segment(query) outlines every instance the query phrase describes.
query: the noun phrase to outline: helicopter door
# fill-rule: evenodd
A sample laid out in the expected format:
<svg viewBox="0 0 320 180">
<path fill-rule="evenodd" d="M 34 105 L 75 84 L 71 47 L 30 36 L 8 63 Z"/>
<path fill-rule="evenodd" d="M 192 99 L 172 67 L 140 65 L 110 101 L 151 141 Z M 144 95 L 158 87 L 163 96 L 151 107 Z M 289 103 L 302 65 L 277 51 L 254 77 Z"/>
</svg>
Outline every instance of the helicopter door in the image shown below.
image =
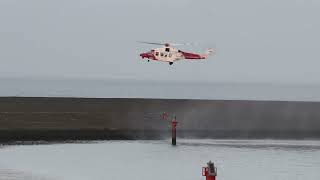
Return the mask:
<svg viewBox="0 0 320 180">
<path fill-rule="evenodd" d="M 162 52 L 160 52 L 161 59 L 162 58 L 163 58 L 165 54 Z"/>
<path fill-rule="evenodd" d="M 165 58 L 166 61 L 171 61 L 172 57 L 171 48 L 170 47 L 166 47 L 165 50 L 164 54 L 165 53 L 164 59 Z"/>
<path fill-rule="evenodd" d="M 167 52 L 163 49 L 162 48 L 159 52 L 159 57 L 158 55 L 159 59 L 159 60 L 166 61 L 167 61 L 167 56 L 168 56 Z"/>
<path fill-rule="evenodd" d="M 166 60 L 169 61 L 173 61 L 174 60 L 173 53 L 171 48 L 166 48 L 165 50 L 167 55 Z"/>
</svg>

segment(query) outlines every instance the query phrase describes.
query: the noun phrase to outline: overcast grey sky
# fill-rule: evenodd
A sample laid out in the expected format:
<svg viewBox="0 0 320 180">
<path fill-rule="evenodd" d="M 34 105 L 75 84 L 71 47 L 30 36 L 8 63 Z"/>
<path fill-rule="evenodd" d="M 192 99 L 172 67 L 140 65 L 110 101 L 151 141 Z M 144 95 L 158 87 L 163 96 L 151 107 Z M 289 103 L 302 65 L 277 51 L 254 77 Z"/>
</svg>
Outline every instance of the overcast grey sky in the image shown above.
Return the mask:
<svg viewBox="0 0 320 180">
<path fill-rule="evenodd" d="M 62 78 L 116 78 L 163 81 L 168 80 L 194 82 L 202 81 L 207 82 L 235 82 L 291 84 L 320 84 L 320 19 L 320 1 L 313 0 L 208 0 L 59 0 L 0 0 L 0 77 L 17 77 L 26 76 L 43 78 L 47 77 Z M 181 47 L 185 50 L 193 50 L 199 52 L 209 46 L 217 47 L 217 54 L 208 60 L 200 62 L 188 62 L 180 61 L 171 66 L 166 63 L 153 62 L 149 63 L 140 60 L 139 53 L 155 47 L 151 45 L 136 44 L 136 40 L 151 41 L 198 42 L 203 44 L 199 47 Z"/>
</svg>

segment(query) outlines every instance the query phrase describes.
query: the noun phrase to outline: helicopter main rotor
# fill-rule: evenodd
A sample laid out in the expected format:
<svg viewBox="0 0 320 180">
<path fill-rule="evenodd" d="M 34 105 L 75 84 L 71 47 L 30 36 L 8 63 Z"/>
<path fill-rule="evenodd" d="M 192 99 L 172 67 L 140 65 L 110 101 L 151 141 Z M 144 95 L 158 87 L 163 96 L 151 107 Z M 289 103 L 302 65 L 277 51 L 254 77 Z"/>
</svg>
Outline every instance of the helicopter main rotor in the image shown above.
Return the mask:
<svg viewBox="0 0 320 180">
<path fill-rule="evenodd" d="M 191 43 L 164 43 L 152 42 L 138 41 L 140 43 L 147 44 L 156 45 L 160 45 L 168 47 L 171 46 L 177 46 L 190 45 L 194 45 Z"/>
</svg>

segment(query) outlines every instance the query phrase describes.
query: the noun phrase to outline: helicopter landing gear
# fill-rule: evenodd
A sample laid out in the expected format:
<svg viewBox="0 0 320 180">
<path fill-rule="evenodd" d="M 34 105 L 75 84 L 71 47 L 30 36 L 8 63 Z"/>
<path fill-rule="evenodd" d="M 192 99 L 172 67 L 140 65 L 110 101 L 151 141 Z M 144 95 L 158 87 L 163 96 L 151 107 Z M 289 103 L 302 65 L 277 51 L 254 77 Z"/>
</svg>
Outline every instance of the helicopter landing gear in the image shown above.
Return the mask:
<svg viewBox="0 0 320 180">
<path fill-rule="evenodd" d="M 172 65 L 173 63 L 174 62 L 169 62 L 169 65 Z"/>
</svg>

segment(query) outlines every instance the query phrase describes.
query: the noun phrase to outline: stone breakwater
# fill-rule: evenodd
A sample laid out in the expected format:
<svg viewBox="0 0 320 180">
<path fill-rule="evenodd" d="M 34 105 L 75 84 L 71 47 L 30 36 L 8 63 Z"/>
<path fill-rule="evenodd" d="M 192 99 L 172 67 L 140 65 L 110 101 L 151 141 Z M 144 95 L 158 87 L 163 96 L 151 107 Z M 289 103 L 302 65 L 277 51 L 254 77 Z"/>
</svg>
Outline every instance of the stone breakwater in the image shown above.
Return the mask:
<svg viewBox="0 0 320 180">
<path fill-rule="evenodd" d="M 0 142 L 25 141 L 54 141 L 77 140 L 124 139 L 157 139 L 168 138 L 170 134 L 168 122 L 161 119 L 162 112 L 176 115 L 178 122 L 178 137 L 199 138 L 274 138 L 293 139 L 320 138 L 320 102 L 261 101 L 206 100 L 168 99 L 139 99 L 83 98 L 25 97 L 0 97 Z"/>
</svg>

